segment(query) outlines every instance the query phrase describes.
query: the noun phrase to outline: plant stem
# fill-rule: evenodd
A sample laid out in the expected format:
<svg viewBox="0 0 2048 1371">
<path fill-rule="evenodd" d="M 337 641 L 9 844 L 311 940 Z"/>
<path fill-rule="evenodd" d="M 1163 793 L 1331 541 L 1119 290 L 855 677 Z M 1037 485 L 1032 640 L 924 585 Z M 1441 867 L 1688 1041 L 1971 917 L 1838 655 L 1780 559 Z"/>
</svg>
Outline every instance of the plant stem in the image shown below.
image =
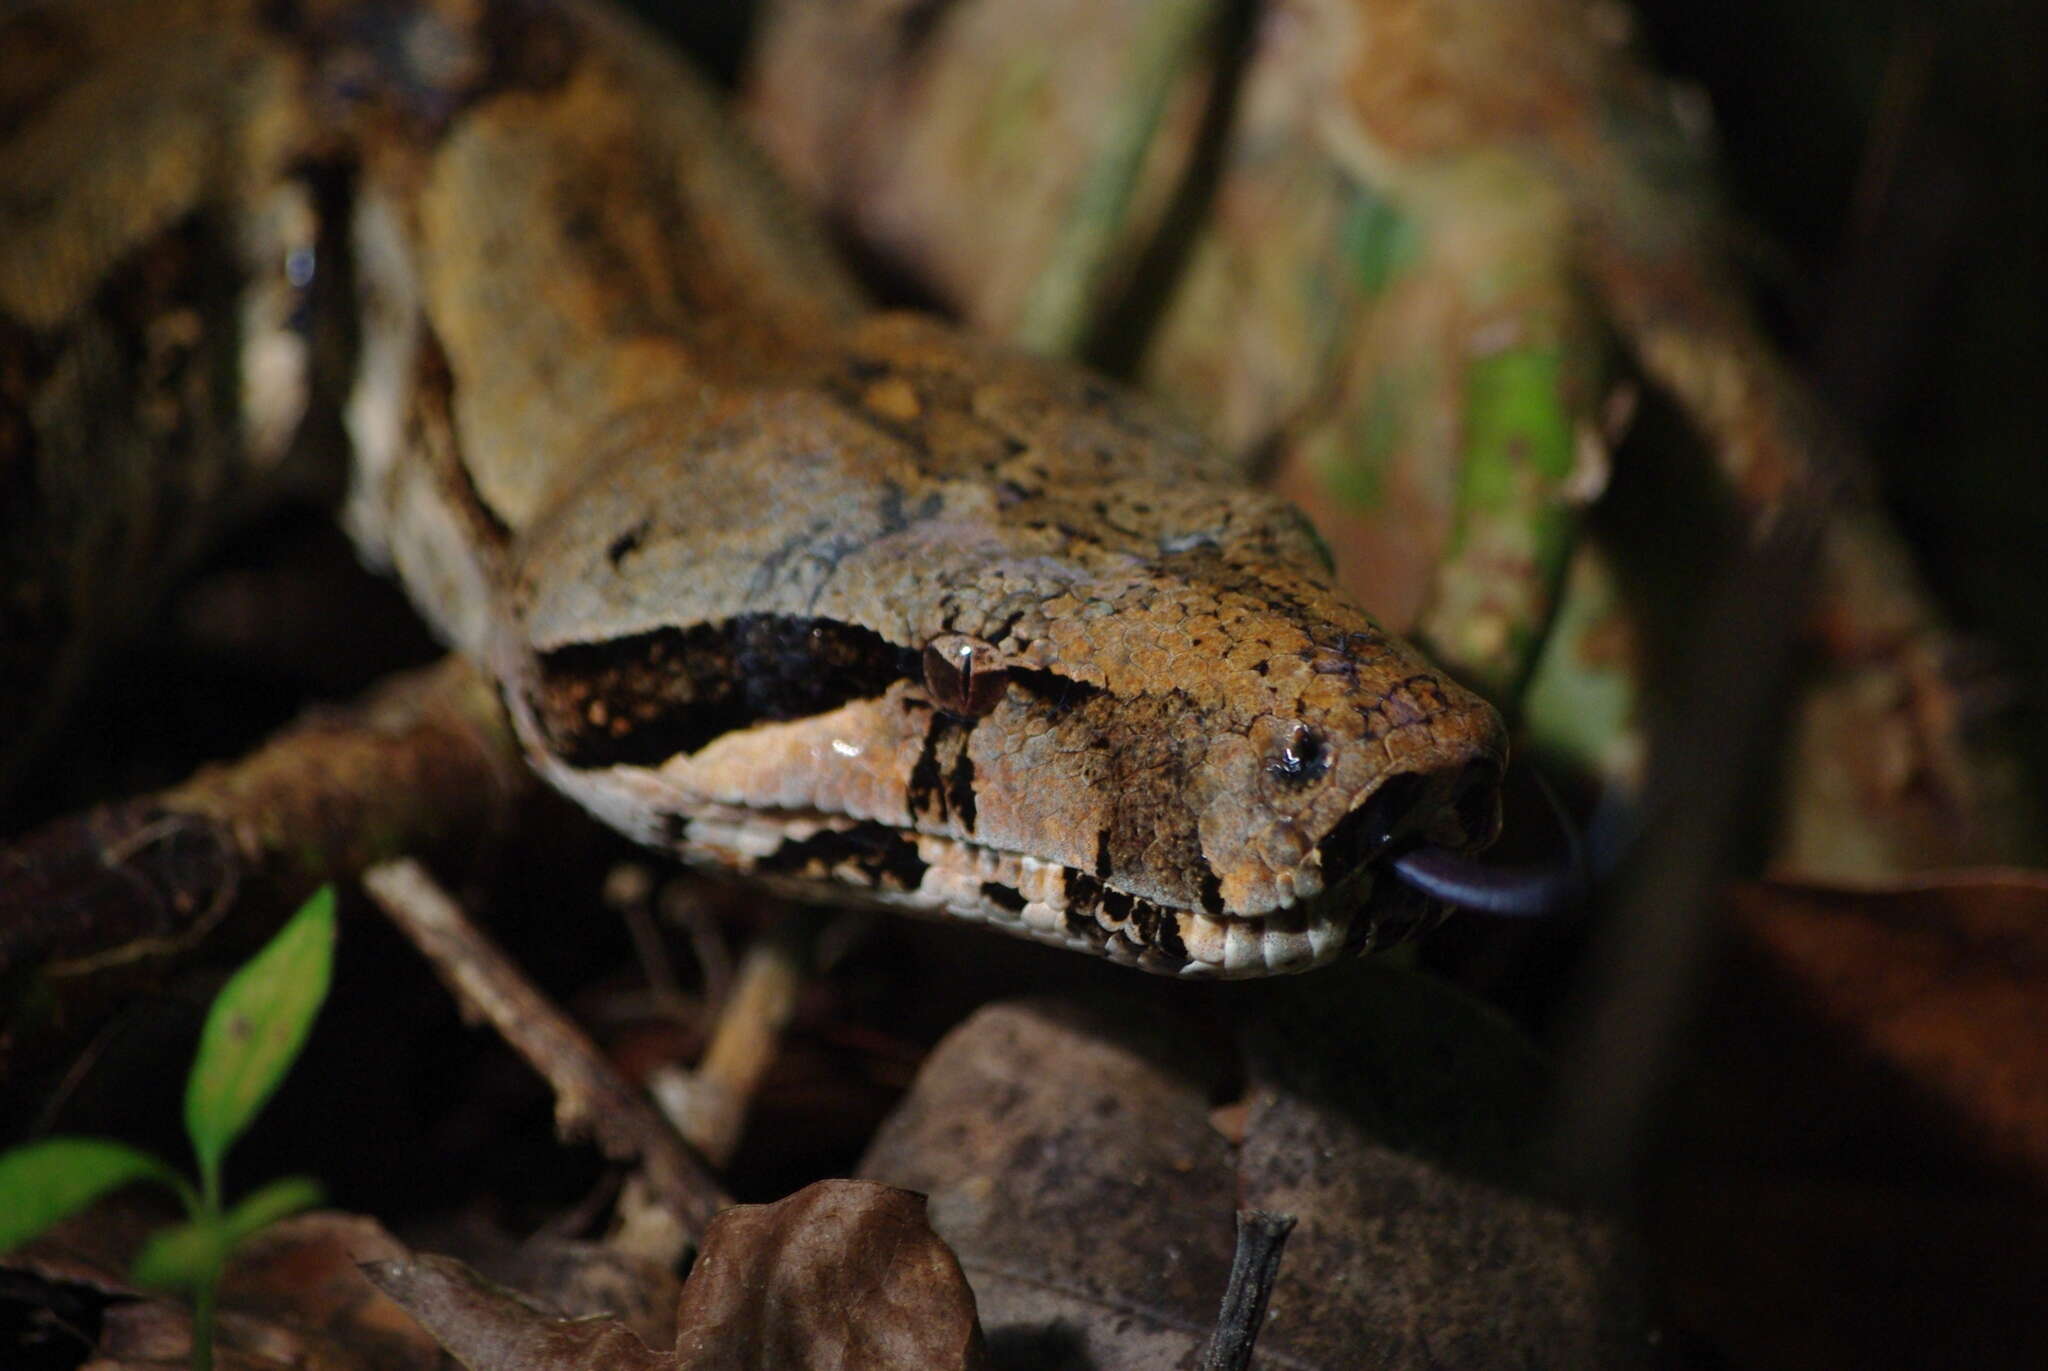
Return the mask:
<svg viewBox="0 0 2048 1371">
<path fill-rule="evenodd" d="M 207 1269 L 195 1290 L 192 1323 L 191 1371 L 212 1371 L 216 1295 L 222 1264 L 216 1257 L 209 1261 Z"/>
</svg>

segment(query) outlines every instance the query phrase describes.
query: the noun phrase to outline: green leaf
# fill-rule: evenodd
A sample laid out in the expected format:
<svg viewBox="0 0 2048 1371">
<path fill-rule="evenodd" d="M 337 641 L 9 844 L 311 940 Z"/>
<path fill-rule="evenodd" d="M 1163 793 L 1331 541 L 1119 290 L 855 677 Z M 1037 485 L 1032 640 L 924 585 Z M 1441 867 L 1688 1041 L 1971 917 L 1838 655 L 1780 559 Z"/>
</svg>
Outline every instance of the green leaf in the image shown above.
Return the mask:
<svg viewBox="0 0 2048 1371">
<path fill-rule="evenodd" d="M 10 1250 L 109 1191 L 132 1181 L 147 1179 L 166 1184 L 190 1198 L 190 1187 L 172 1169 L 154 1157 L 122 1144 L 94 1138 L 55 1137 L 28 1144 L 0 1155 L 0 1253 Z"/>
<path fill-rule="evenodd" d="M 295 1176 L 278 1179 L 247 1195 L 229 1210 L 222 1220 L 227 1246 L 230 1250 L 256 1232 L 281 1219 L 319 1204 L 324 1197 L 320 1183 L 309 1177 Z"/>
<path fill-rule="evenodd" d="M 192 1291 L 216 1279 L 229 1244 L 223 1222 L 217 1218 L 203 1218 L 159 1229 L 150 1235 L 137 1255 L 130 1274 L 137 1284 L 151 1289 Z"/>
<path fill-rule="evenodd" d="M 189 1080 L 185 1104 L 186 1127 L 199 1161 L 205 1193 L 210 1203 L 218 1205 L 220 1165 L 226 1153 L 272 1095 L 300 1051 L 329 986 L 335 930 L 335 900 L 330 886 L 317 891 L 273 939 L 232 977 L 211 1006 Z"/>
<path fill-rule="evenodd" d="M 253 1234 L 283 1218 L 319 1203 L 323 1197 L 320 1185 L 309 1177 L 286 1177 L 273 1182 L 248 1195 L 223 1216 L 199 1219 L 158 1230 L 149 1237 L 136 1257 L 131 1276 L 138 1284 L 153 1288 L 191 1291 L 217 1276 L 229 1253 Z"/>
</svg>

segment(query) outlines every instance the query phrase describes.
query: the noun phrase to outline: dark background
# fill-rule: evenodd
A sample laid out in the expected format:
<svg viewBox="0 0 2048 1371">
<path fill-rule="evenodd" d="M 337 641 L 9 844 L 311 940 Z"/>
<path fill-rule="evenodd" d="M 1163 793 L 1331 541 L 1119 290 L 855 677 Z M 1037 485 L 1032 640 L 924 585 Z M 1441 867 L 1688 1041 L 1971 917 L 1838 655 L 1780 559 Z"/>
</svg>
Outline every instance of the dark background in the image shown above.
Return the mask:
<svg viewBox="0 0 2048 1371">
<path fill-rule="evenodd" d="M 2034 701 L 2048 681 L 2048 422 L 2037 393 L 2048 359 L 2048 240 L 2048 8 L 2028 0 L 1965 0 L 1959 4 L 1742 0 L 1722 6 L 1651 0 L 1638 9 L 1657 65 L 1708 93 L 1720 134 L 1726 195 L 1755 236 L 1750 268 L 1775 328 L 1831 406 L 1865 442 L 1896 515 L 1921 554 L 1923 571 L 1963 628 L 2000 646 Z"/>
</svg>

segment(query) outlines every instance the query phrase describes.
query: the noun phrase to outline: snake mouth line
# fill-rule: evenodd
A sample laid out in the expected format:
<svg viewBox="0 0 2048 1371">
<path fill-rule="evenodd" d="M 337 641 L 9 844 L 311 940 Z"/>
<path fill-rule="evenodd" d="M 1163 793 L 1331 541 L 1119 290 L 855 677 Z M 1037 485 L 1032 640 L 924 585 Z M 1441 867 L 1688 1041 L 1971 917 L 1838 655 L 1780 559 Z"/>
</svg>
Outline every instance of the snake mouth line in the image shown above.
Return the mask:
<svg viewBox="0 0 2048 1371">
<path fill-rule="evenodd" d="M 902 912 L 973 922 L 1016 936 L 1089 953 L 1150 972 L 1204 978 L 1250 977 L 1304 971 L 1399 940 L 1441 918 L 1443 906 L 1398 882 L 1381 878 L 1379 863 L 1366 863 L 1333 888 L 1260 915 L 1215 914 L 1170 906 L 1121 891 L 1075 867 L 954 838 L 819 814 L 724 812 L 675 821 L 666 843 L 688 860 L 736 871 L 795 898 L 843 900 L 852 896 Z"/>
</svg>

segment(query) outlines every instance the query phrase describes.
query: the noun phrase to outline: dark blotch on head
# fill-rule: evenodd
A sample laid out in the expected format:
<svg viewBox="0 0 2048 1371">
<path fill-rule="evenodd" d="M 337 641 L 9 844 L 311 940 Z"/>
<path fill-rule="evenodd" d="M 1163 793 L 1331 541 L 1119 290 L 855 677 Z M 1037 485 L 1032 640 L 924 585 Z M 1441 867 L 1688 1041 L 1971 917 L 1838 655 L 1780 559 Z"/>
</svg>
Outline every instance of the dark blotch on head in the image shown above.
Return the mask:
<svg viewBox="0 0 2048 1371">
<path fill-rule="evenodd" d="M 927 868 L 912 837 L 879 824 L 867 823 L 844 829 L 826 829 L 800 840 L 788 840 L 757 864 L 760 871 L 795 874 L 815 879 L 843 879 L 849 872 L 874 890 L 907 891 L 919 888 Z"/>
<path fill-rule="evenodd" d="M 1050 670 L 1013 668 L 1008 673 L 1011 682 L 1046 705 L 1049 718 L 1056 721 L 1070 711 L 1104 694 L 1102 687 L 1063 676 Z"/>
<path fill-rule="evenodd" d="M 1133 916 L 1136 903 L 1133 896 L 1121 891 L 1106 888 L 1101 892 L 1100 908 L 1110 921 L 1120 923 L 1128 922 Z"/>
<path fill-rule="evenodd" d="M 1153 937 L 1154 946 L 1159 953 L 1184 965 L 1191 959 L 1179 932 L 1179 918 L 1171 912 L 1161 911 Z"/>
<path fill-rule="evenodd" d="M 1025 897 L 1014 888 L 997 882 L 982 882 L 980 889 L 982 896 L 991 903 L 1014 913 L 1021 912 L 1027 904 Z"/>
<path fill-rule="evenodd" d="M 977 814 L 976 795 L 974 787 L 975 767 L 963 737 L 958 756 L 948 778 L 947 793 L 948 803 L 963 832 L 972 834 L 975 829 Z"/>
<path fill-rule="evenodd" d="M 1063 923 L 1067 932 L 1100 948 L 1108 942 L 1109 932 L 1094 918 L 1094 912 L 1100 903 L 1104 886 L 1086 873 L 1070 868 L 1064 868 L 1062 874 L 1063 892 L 1066 902 Z"/>
<path fill-rule="evenodd" d="M 616 538 L 607 546 L 606 555 L 608 562 L 616 569 L 628 555 L 639 549 L 650 527 L 650 521 L 642 520 Z"/>
<path fill-rule="evenodd" d="M 742 615 L 718 624 L 664 629 L 595 643 L 570 645 L 541 654 L 533 708 L 552 748 L 572 766 L 658 765 L 673 755 L 692 753 L 723 734 L 764 722 L 802 718 L 879 694 L 916 671 L 916 656 L 866 629 L 829 620 L 777 615 Z"/>
<path fill-rule="evenodd" d="M 906 781 L 906 816 L 913 825 L 924 819 L 937 824 L 952 819 L 963 833 L 973 833 L 977 815 L 974 766 L 968 747 L 975 723 L 936 710 L 931 714 L 920 754 Z M 950 766 L 943 762 L 943 748 L 954 748 Z"/>
<path fill-rule="evenodd" d="M 1143 952 L 1177 960 L 1183 966 L 1188 959 L 1185 946 L 1180 937 L 1175 913 L 1151 901 L 1107 886 L 1083 872 L 1070 868 L 1063 869 L 1063 890 L 1067 904 L 1064 919 L 1065 930 L 1103 947 L 1115 942 L 1135 953 Z M 1112 931 L 1105 924 L 1121 925 Z"/>
</svg>

